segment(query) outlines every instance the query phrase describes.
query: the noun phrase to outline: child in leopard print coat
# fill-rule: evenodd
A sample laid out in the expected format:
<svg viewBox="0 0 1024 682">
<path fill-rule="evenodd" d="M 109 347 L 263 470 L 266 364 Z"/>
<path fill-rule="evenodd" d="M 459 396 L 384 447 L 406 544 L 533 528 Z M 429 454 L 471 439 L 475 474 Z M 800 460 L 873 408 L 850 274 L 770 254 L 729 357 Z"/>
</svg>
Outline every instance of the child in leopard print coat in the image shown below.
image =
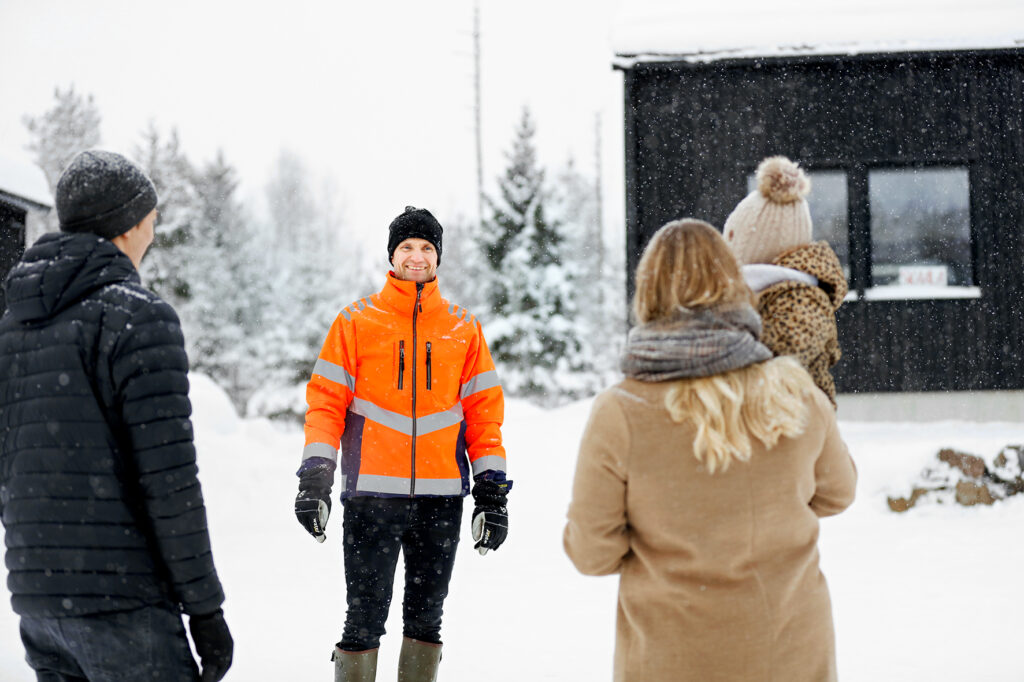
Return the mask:
<svg viewBox="0 0 1024 682">
<path fill-rule="evenodd" d="M 841 357 L 835 315 L 849 289 L 842 267 L 833 249 L 824 241 L 811 242 L 812 226 L 806 197 L 810 189 L 810 180 L 797 164 L 780 155 L 762 160 L 756 172 L 757 188 L 737 205 L 725 222 L 724 235 L 742 266 L 744 277 L 756 295 L 763 325 L 761 341 L 776 355 L 791 355 L 797 357 L 835 406 L 835 385 L 829 370 Z"/>
</svg>

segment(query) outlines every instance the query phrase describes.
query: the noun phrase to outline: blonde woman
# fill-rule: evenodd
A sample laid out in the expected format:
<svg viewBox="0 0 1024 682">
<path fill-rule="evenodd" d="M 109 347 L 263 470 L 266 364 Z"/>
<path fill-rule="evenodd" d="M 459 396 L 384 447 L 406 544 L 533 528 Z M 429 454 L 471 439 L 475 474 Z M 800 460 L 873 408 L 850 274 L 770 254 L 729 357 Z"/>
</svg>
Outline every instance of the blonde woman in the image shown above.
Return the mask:
<svg viewBox="0 0 1024 682">
<path fill-rule="evenodd" d="M 821 682 L 836 679 L 834 638 L 829 593 L 817 559 L 818 517 L 839 513 L 853 502 L 857 471 L 838 432 L 832 405 L 794 358 L 776 358 L 758 340 L 761 319 L 751 306 L 752 296 L 726 243 L 711 225 L 689 218 L 667 224 L 654 235 L 641 258 L 636 275 L 635 319 L 622 364 L 626 379 L 597 396 L 581 444 L 564 538 L 565 549 L 580 572 L 590 575 L 620 574 L 614 677 L 615 681 L 720 680 L 736 681 Z"/>
</svg>

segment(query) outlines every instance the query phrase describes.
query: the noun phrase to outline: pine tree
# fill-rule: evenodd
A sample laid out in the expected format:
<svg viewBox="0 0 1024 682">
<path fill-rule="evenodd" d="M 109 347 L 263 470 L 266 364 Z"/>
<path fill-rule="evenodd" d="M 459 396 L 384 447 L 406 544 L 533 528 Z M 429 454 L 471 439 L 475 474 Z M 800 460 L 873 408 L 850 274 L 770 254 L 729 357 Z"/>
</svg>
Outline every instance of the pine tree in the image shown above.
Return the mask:
<svg viewBox="0 0 1024 682">
<path fill-rule="evenodd" d="M 47 179 L 51 192 L 55 191 L 58 179 L 66 166 L 77 153 L 97 146 L 101 140 L 100 129 L 101 117 L 92 95 L 83 96 L 75 91 L 73 84 L 65 91 L 55 87 L 53 106 L 42 114 L 35 116 L 24 116 L 23 122 L 32 137 L 27 147 L 33 154 L 35 162 L 43 171 Z M 53 231 L 58 229 L 58 218 L 55 211 L 50 211 L 42 220 L 42 231 Z M 26 235 L 29 242 L 34 241 L 38 234 Z"/>
<path fill-rule="evenodd" d="M 186 269 L 187 264 L 194 262 L 197 248 L 192 242 L 193 232 L 201 219 L 201 203 L 196 191 L 196 171 L 182 150 L 177 132 L 174 128 L 165 141 L 154 124 L 150 123 L 135 151 L 136 160 L 154 183 L 158 196 L 158 218 L 154 241 L 140 270 L 145 284 L 174 306 L 180 312 L 192 298 L 192 280 Z"/>
<path fill-rule="evenodd" d="M 485 277 L 485 271 L 488 267 L 487 262 L 481 257 L 477 247 L 479 229 L 475 222 L 461 216 L 444 222 L 442 258 L 438 273 L 442 295 L 447 299 L 474 312 L 481 310 L 488 304 L 480 287 L 480 283 Z"/>
<path fill-rule="evenodd" d="M 279 244 L 285 244 L 304 232 L 309 233 L 313 232 L 317 216 L 317 212 L 312 192 L 310 174 L 301 158 L 293 152 L 285 150 L 279 153 L 265 190 L 273 237 Z"/>
<path fill-rule="evenodd" d="M 264 231 L 263 250 L 268 254 L 265 285 L 272 294 L 263 313 L 262 349 L 265 365 L 262 372 L 263 386 L 249 401 L 248 413 L 276 417 L 301 419 L 305 406 L 301 388 L 307 382 L 329 327 L 342 308 L 358 298 L 370 294 L 373 289 L 366 272 L 361 249 L 355 246 L 356 240 L 345 240 L 346 248 L 341 250 L 338 211 L 333 199 L 338 193 L 334 187 L 325 190 L 321 202 L 308 188 L 315 186 L 309 171 L 298 156 L 282 153 L 266 187 L 266 196 L 270 206 L 270 223 Z"/>
<path fill-rule="evenodd" d="M 235 170 L 220 153 L 196 175 L 196 193 L 199 203 L 199 219 L 192 230 L 190 250 L 194 257 L 187 265 L 191 296 L 183 315 L 193 368 L 211 376 L 228 392 L 239 411 L 243 411 L 249 398 L 261 384 L 263 369 L 260 350 L 264 311 L 268 304 L 268 292 L 263 284 L 257 237 L 236 195 L 238 184 Z"/>
<path fill-rule="evenodd" d="M 52 191 L 63 170 L 74 156 L 81 151 L 95 147 L 100 141 L 100 115 L 91 94 L 83 97 L 75 91 L 73 84 L 65 92 L 56 87 L 54 93 L 55 103 L 50 109 L 38 116 L 25 116 L 22 120 L 32 137 L 27 149 L 34 153 L 36 162 L 43 171 Z"/>
<path fill-rule="evenodd" d="M 592 371 L 575 322 L 578 276 L 564 254 L 566 245 L 561 223 L 551 215 L 552 194 L 546 185 L 544 171 L 537 162 L 534 140 L 535 129 L 528 110 L 524 109 L 508 158 L 508 166 L 499 181 L 499 196 L 495 199 L 487 198 L 490 214 L 481 227 L 480 246 L 489 266 L 485 288 L 489 310 L 480 312 L 486 322 L 488 341 L 506 389 L 510 393 L 549 403 L 586 394 L 593 382 Z"/>
<path fill-rule="evenodd" d="M 623 249 L 614 250 L 604 241 L 603 226 L 599 223 L 598 196 L 595 180 L 584 175 L 570 158 L 558 174 L 555 182 L 556 194 L 553 212 L 564 226 L 564 233 L 569 246 L 565 251 L 580 276 L 581 301 L 578 322 L 581 341 L 589 347 L 587 352 L 601 385 L 608 385 L 619 378 L 619 360 L 627 329 Z"/>
</svg>

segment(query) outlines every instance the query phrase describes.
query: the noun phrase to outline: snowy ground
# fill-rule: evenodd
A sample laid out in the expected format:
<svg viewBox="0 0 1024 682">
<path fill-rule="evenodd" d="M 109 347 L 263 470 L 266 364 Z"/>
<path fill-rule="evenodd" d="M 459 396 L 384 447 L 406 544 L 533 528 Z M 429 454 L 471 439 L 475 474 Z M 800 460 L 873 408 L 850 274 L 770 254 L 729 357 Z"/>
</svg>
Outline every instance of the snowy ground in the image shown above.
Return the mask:
<svg viewBox="0 0 1024 682">
<path fill-rule="evenodd" d="M 949 446 L 988 456 L 1007 444 L 1024 442 L 1024 424 L 943 422 L 927 424 L 841 423 L 860 470 L 858 500 L 848 512 L 822 523 L 821 552 L 834 603 L 840 676 L 844 682 L 915 681 L 1018 682 L 1024 678 L 1024 662 L 1017 652 L 1024 625 L 1024 598 L 1019 587 L 1024 560 L 1024 498 L 986 508 L 918 507 L 901 516 L 887 511 L 885 494 L 906 492 L 899 483 L 911 480 L 940 447 Z M 505 432 L 515 486 L 510 502 L 511 536 L 501 551 L 482 557 L 469 549 L 467 520 L 446 613 L 441 679 L 450 682 L 549 680 L 590 682 L 610 679 L 617 578 L 586 578 L 576 573 L 560 548 L 577 441 L 589 409 L 589 401 L 550 411 L 512 400 L 508 406 Z M 237 420 L 224 395 L 203 376 L 193 376 L 193 398 L 202 480 L 208 505 L 215 558 L 227 593 L 225 611 L 236 640 L 235 663 L 227 679 L 242 682 L 332 679 L 331 651 L 342 625 L 344 597 L 336 517 L 328 527 L 328 542 L 320 546 L 302 531 L 291 513 L 302 433 L 258 420 Z M 35 679 L 23 660 L 16 618 L 8 607 L 0 607 L 0 681 L 21 682 Z M 394 679 L 401 628 L 396 600 L 382 649 L 380 680 Z"/>
</svg>

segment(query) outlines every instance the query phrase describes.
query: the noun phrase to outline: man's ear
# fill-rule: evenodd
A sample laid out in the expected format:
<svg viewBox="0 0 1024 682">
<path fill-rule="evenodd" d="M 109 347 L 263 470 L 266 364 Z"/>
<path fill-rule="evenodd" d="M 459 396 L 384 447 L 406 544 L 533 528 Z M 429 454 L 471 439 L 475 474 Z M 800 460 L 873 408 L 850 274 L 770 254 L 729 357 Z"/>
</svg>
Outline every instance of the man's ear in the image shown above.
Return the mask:
<svg viewBox="0 0 1024 682">
<path fill-rule="evenodd" d="M 120 247 L 123 244 L 132 237 L 133 231 L 139 230 L 143 222 L 141 221 L 124 232 L 110 239 L 111 242 Z"/>
</svg>

